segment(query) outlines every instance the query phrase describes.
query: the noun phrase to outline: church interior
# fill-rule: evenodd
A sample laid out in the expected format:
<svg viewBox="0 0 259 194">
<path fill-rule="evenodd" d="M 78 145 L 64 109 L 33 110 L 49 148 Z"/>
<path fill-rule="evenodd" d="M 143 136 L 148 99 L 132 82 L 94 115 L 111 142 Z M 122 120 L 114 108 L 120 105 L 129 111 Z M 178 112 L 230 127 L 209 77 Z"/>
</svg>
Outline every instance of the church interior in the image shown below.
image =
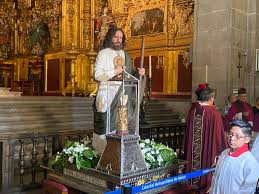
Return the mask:
<svg viewBox="0 0 259 194">
<path fill-rule="evenodd" d="M 123 30 L 126 38 L 126 45 L 125 49 L 129 55 L 132 63 L 136 69 L 143 65 L 147 79 L 143 102 L 140 111 L 139 134 L 142 139 L 148 138 L 164 144 L 175 150 L 180 159 L 184 159 L 182 147 L 187 114 L 192 102 L 196 100 L 195 91 L 199 83 L 208 83 L 215 93 L 215 104 L 220 110 L 226 103 L 229 95 L 238 93 L 240 87 L 246 88 L 248 102 L 254 106 L 259 93 L 259 2 L 253 0 L 120 0 L 0 0 L 0 139 L 1 193 L 49 193 L 53 194 L 64 193 L 96 193 L 89 183 L 83 186 L 77 180 L 74 187 L 71 183 L 74 178 L 67 180 L 59 174 L 54 174 L 48 166 L 52 156 L 59 151 L 67 140 L 82 139 L 87 135 L 92 136 L 94 115 L 92 109 L 97 91 L 98 84 L 94 77 L 94 66 L 97 54 L 100 50 L 105 36 L 110 27 L 115 26 Z M 51 173 L 52 180 L 58 180 L 59 184 L 71 187 L 69 191 L 61 190 L 44 191 L 40 186 L 51 187 L 48 182 L 44 182 Z M 87 190 L 85 186 L 93 189 Z"/>
</svg>

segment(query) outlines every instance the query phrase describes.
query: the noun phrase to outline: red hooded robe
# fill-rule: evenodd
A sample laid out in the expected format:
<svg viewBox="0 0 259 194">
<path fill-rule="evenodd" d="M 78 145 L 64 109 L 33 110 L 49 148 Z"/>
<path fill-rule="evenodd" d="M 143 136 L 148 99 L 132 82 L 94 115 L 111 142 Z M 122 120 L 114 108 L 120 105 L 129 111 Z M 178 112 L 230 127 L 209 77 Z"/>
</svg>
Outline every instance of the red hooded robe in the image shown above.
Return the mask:
<svg viewBox="0 0 259 194">
<path fill-rule="evenodd" d="M 206 168 L 210 168 L 215 162 L 215 158 L 221 154 L 221 152 L 227 148 L 227 143 L 223 125 L 221 115 L 215 108 L 214 106 L 196 104 L 189 113 L 187 122 L 187 126 L 185 131 L 184 142 L 184 149 L 185 159 L 189 162 L 186 167 L 186 172 L 189 172 L 197 170 Z M 211 173 L 196 179 L 192 179 L 192 186 L 198 189 L 200 194 L 204 193 L 209 190 L 211 182 L 212 175 Z"/>
</svg>

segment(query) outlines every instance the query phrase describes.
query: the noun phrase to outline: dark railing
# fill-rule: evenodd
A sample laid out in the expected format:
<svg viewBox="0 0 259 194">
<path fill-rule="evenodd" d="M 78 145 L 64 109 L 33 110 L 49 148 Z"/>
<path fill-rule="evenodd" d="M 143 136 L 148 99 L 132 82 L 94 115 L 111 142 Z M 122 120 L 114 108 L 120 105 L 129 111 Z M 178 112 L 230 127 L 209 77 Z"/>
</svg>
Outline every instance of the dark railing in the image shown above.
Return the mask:
<svg viewBox="0 0 259 194">
<path fill-rule="evenodd" d="M 174 149 L 180 158 L 184 157 L 182 156 L 183 152 L 182 148 L 184 132 L 185 127 L 185 123 L 177 123 L 175 124 L 161 125 L 154 126 L 150 125 L 140 125 L 140 133 L 141 139 L 152 139 L 156 142 L 159 142 L 164 144 Z"/>
<path fill-rule="evenodd" d="M 2 168 L 2 192 L 15 192 L 33 189 L 39 187 L 42 181 L 47 178 L 47 170 L 39 167 L 41 165 L 48 166 L 50 158 L 53 155 L 62 147 L 64 141 L 73 139 L 79 141 L 84 136 L 90 136 L 92 132 L 85 132 L 69 131 L 69 133 L 64 132 L 62 135 L 58 134 L 54 134 L 51 136 L 43 134 L 36 137 L 31 137 L 28 133 L 28 137 L 24 137 L 20 139 L 12 139 L 9 143 L 8 147 L 13 149 L 8 150 L 14 150 L 7 155 L 2 154 L 2 161 L 6 168 Z M 3 147 L 0 149 L 5 150 Z"/>
<path fill-rule="evenodd" d="M 82 139 L 82 136 L 91 135 L 93 127 L 93 116 L 91 106 L 93 102 L 93 98 L 49 97 L 22 97 L 15 97 L 1 98 L 0 103 L 0 121 L 1 163 L 1 188 L 4 193 L 8 193 L 8 189 L 22 190 L 35 187 L 42 180 L 47 177 L 47 172 L 38 167 L 42 164 L 45 165 L 49 162 L 51 156 L 60 150 L 66 139 Z"/>
<path fill-rule="evenodd" d="M 19 97 L 13 98 L 1 98 L 0 103 L 0 125 L 1 159 L 1 176 L 2 180 L 1 185 L 2 190 L 14 188 L 21 190 L 35 187 L 47 176 L 47 172 L 39 167 L 40 164 L 47 165 L 52 155 L 61 150 L 62 146 L 67 139 L 79 140 L 87 135 L 91 136 L 92 130 L 93 117 L 92 108 L 93 98 L 37 97 Z M 148 138 L 153 139 L 158 142 L 161 142 L 171 147 L 177 151 L 178 155 L 182 155 L 181 146 L 185 124 L 177 122 L 161 122 L 156 123 L 152 115 L 147 115 L 147 123 L 140 125 L 140 135 L 143 139 Z M 177 116 L 167 114 L 168 118 L 176 117 L 174 120 L 177 120 Z M 167 119 L 165 115 L 163 119 Z"/>
</svg>

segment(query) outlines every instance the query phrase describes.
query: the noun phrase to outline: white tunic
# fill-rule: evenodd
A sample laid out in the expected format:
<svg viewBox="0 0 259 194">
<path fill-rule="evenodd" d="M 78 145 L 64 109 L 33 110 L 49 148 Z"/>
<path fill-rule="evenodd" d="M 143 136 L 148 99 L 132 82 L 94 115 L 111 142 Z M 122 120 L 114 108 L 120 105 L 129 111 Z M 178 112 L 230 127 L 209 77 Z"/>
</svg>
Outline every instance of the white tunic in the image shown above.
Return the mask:
<svg viewBox="0 0 259 194">
<path fill-rule="evenodd" d="M 112 49 L 108 48 L 102 50 L 98 53 L 94 67 L 94 77 L 98 82 L 98 90 L 96 98 L 96 104 L 95 102 L 97 112 L 105 112 L 107 111 L 107 107 L 110 106 L 110 105 L 114 98 L 121 84 L 121 82 L 115 82 L 109 83 L 109 94 L 108 91 L 108 83 L 107 81 L 116 75 L 115 70 L 114 71 L 115 66 L 113 61 L 116 56 L 120 56 L 124 58 L 125 61 L 125 54 L 123 50 L 116 51 Z M 95 133 L 93 133 L 93 140 L 92 145 L 96 151 L 100 153 L 101 154 L 105 148 L 106 144 L 106 139 L 105 135 L 99 135 Z M 108 129 L 105 130 L 108 132 Z"/>
<path fill-rule="evenodd" d="M 221 154 L 218 161 L 215 172 L 212 179 L 212 186 L 210 194 L 254 194 L 256 186 L 257 180 L 259 177 L 259 164 L 250 152 L 248 151 L 244 153 L 237 157 L 233 157 L 228 155 L 230 149 L 225 149 Z"/>
<path fill-rule="evenodd" d="M 99 52 L 97 56 L 94 68 L 94 78 L 99 82 L 97 95 L 96 98 L 96 106 L 97 112 L 106 112 L 107 110 L 107 104 L 109 107 L 111 103 L 120 86 L 121 82 L 117 82 L 109 83 L 109 96 L 108 93 L 108 89 L 107 91 L 108 86 L 108 82 L 107 81 L 116 75 L 114 70 L 115 66 L 113 61 L 116 56 L 120 56 L 124 58 L 125 61 L 125 54 L 123 50 L 121 50 L 117 51 L 109 48 L 107 48 L 100 51 Z"/>
<path fill-rule="evenodd" d="M 252 154 L 257 160 L 259 163 L 259 134 L 258 132 L 251 151 Z"/>
</svg>

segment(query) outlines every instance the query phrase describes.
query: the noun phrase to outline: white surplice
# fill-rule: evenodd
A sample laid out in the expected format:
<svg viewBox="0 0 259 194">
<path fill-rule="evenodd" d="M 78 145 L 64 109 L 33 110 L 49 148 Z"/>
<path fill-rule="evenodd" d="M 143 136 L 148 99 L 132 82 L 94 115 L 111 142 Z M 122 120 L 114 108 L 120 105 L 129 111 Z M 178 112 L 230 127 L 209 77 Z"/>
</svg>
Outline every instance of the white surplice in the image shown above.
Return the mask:
<svg viewBox="0 0 259 194">
<path fill-rule="evenodd" d="M 258 132 L 255 140 L 253 144 L 253 146 L 251 150 L 252 155 L 256 158 L 259 163 L 259 134 Z"/>
<path fill-rule="evenodd" d="M 229 153 L 230 149 L 228 148 L 222 152 L 219 158 L 216 168 L 215 172 L 212 179 L 212 185 L 211 189 L 210 194 L 254 194 L 256 186 L 257 181 L 259 177 L 259 164 L 250 151 L 245 152 L 237 157 L 230 156 Z"/>
</svg>

